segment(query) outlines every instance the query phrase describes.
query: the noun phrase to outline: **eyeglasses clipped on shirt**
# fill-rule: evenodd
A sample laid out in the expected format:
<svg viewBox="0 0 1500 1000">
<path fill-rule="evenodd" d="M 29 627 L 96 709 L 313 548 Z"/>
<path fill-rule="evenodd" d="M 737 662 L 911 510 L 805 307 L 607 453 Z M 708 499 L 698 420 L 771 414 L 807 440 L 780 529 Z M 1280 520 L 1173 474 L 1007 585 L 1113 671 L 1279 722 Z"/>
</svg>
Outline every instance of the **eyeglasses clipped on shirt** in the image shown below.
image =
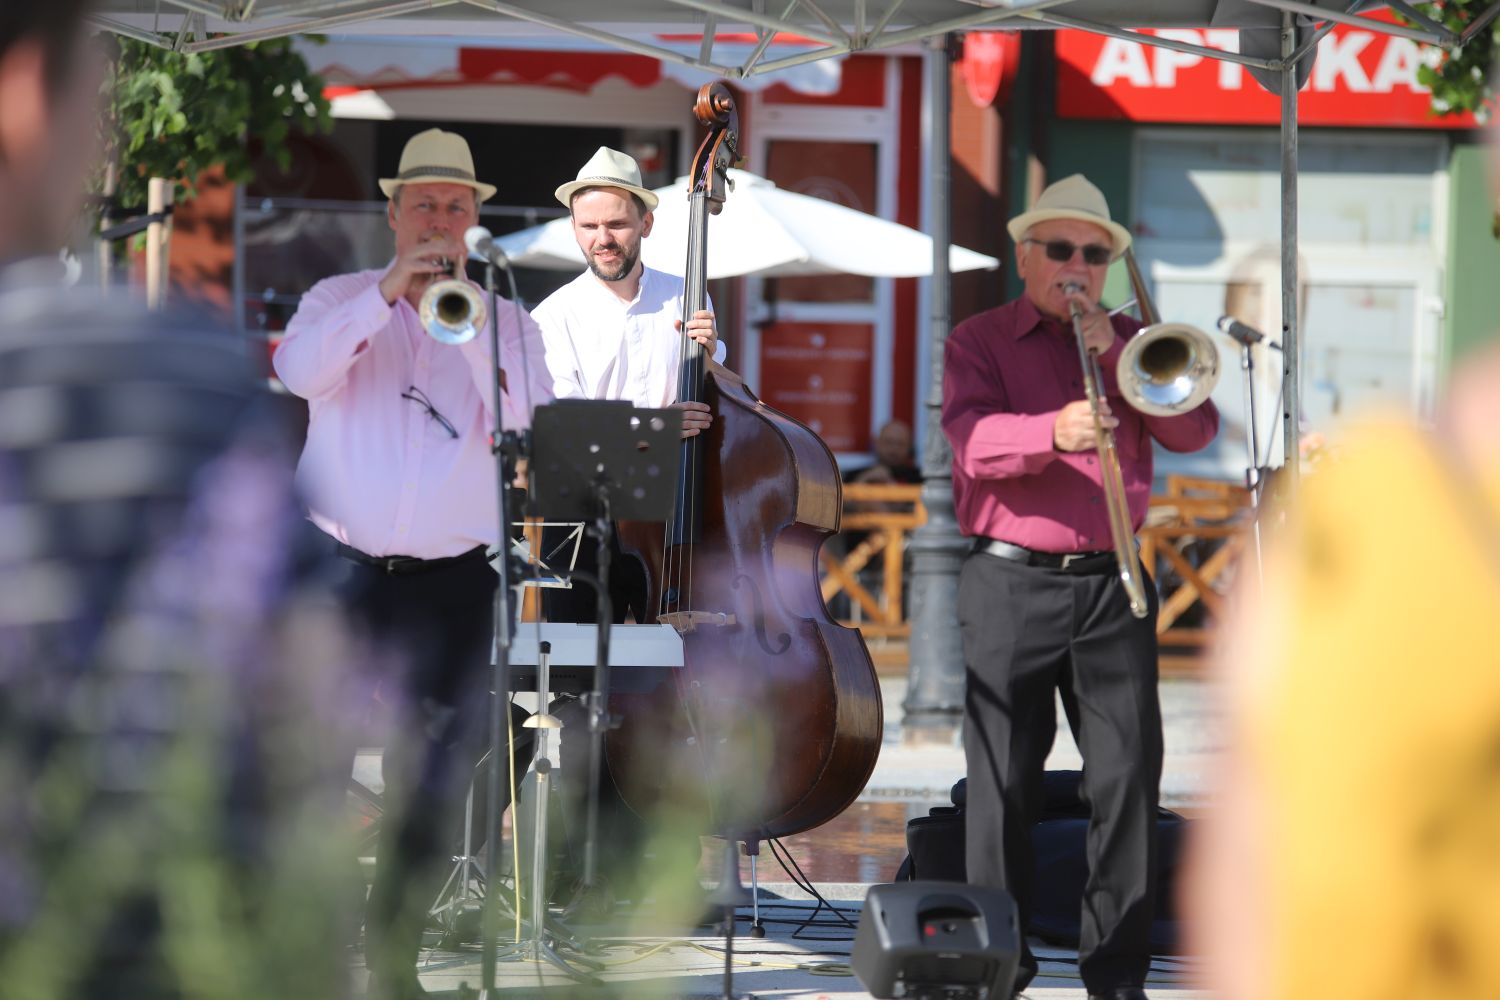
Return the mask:
<svg viewBox="0 0 1500 1000">
<path fill-rule="evenodd" d="M 441 413 L 435 407 L 422 391 L 414 386 L 409 386 L 408 390 L 400 394 L 401 398 L 417 402 L 424 408 L 428 415 L 437 421 L 452 438 L 457 439 L 460 435 L 454 425 Z"/>
<path fill-rule="evenodd" d="M 1028 237 L 1021 242 L 1044 246 L 1047 257 L 1056 262 L 1065 263 L 1073 258 L 1075 251 L 1081 250 L 1085 264 L 1092 266 L 1108 265 L 1112 257 L 1113 251 L 1112 247 L 1098 244 L 1088 244 L 1080 247 L 1067 240 L 1040 240 Z"/>
</svg>

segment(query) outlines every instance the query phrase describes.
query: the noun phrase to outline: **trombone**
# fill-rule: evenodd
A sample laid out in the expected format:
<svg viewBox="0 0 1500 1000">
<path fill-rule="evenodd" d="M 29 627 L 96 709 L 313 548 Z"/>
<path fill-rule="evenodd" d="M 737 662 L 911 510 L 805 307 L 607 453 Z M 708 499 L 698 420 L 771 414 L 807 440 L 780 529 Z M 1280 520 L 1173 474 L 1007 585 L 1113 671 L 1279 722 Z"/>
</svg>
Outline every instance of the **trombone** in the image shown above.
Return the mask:
<svg viewBox="0 0 1500 1000">
<path fill-rule="evenodd" d="M 1123 254 L 1141 321 L 1146 325 L 1127 342 L 1117 363 L 1117 382 L 1122 396 L 1135 409 L 1148 415 L 1169 416 L 1188 412 L 1205 402 L 1219 378 L 1218 348 L 1204 331 L 1185 323 L 1161 323 L 1131 249 Z M 1082 331 L 1082 308 L 1070 300 L 1070 314 L 1082 365 L 1085 394 L 1090 404 L 1113 548 L 1133 616 L 1145 619 L 1149 608 L 1113 432 L 1103 426 L 1101 408 L 1103 380 L 1097 354 L 1088 348 Z M 1075 283 L 1068 290 L 1082 290 Z"/>
<path fill-rule="evenodd" d="M 473 339 L 485 322 L 486 310 L 483 298 L 477 290 L 462 278 L 462 260 L 450 261 L 443 259 L 444 270 L 450 270 L 453 276 L 433 283 L 424 292 L 419 302 L 418 313 L 423 328 L 434 340 L 447 345 L 460 345 Z"/>
</svg>

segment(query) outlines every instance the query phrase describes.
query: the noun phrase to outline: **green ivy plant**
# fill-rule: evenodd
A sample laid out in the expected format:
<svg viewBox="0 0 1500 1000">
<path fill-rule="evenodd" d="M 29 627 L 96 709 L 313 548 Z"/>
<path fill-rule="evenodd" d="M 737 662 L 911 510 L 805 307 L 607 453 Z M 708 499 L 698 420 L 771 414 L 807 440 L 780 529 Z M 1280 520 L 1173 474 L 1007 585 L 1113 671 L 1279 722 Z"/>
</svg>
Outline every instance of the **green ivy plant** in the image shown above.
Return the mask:
<svg viewBox="0 0 1500 1000">
<path fill-rule="evenodd" d="M 1445 54 L 1440 60 L 1418 67 L 1418 80 L 1432 91 L 1432 110 L 1440 116 L 1473 112 L 1481 122 L 1488 119 L 1495 94 L 1494 64 L 1497 40 L 1500 36 L 1500 19 L 1496 19 L 1466 44 Z M 1455 32 L 1461 32 L 1490 6 L 1491 0 L 1443 0 L 1439 3 L 1420 3 L 1415 5 L 1426 16 Z"/>
<path fill-rule="evenodd" d="M 115 196 L 126 206 L 144 206 L 148 178 L 161 177 L 177 181 L 191 198 L 196 178 L 205 170 L 219 165 L 231 182 L 246 183 L 253 175 L 249 141 L 253 137 L 282 170 L 291 164 L 286 140 L 291 131 L 328 132 L 333 124 L 322 78 L 311 72 L 303 56 L 284 38 L 200 53 L 175 52 L 132 39 L 121 39 L 106 85 L 107 127 L 106 145 L 118 177 Z"/>
</svg>

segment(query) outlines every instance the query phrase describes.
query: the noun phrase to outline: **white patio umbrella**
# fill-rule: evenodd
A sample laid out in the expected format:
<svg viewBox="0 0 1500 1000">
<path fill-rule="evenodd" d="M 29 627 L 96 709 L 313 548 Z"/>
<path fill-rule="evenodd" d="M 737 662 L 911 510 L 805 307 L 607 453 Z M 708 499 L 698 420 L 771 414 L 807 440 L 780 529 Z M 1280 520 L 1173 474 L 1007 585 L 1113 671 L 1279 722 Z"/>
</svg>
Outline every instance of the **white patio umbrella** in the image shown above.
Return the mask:
<svg viewBox="0 0 1500 1000">
<path fill-rule="evenodd" d="M 928 276 L 932 267 L 931 237 L 911 228 L 827 201 L 782 189 L 764 177 L 732 168 L 728 174 L 734 185 L 722 209 L 709 223 L 708 277 L 712 279 L 750 274 L 777 276 L 846 273 L 880 277 Z M 656 190 L 661 199 L 651 235 L 642 242 L 642 257 L 648 266 L 680 276 L 684 268 L 689 220 L 688 181 L 681 177 L 677 183 Z M 514 264 L 541 268 L 579 270 L 585 265 L 567 217 L 501 237 L 500 243 Z M 998 259 L 953 245 L 950 249 L 951 271 L 997 268 Z"/>
</svg>

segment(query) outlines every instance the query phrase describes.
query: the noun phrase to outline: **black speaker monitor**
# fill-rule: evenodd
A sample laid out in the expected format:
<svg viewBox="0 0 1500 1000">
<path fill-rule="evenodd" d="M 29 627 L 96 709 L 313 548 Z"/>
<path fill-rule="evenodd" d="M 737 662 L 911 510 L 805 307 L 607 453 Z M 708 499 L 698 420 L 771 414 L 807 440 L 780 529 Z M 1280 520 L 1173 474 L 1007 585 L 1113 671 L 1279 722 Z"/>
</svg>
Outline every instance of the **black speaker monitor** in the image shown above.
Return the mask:
<svg viewBox="0 0 1500 1000">
<path fill-rule="evenodd" d="M 873 997 L 915 1000 L 1003 1000 L 1009 996 L 1019 960 L 1020 942 L 1016 904 L 1005 891 L 948 882 L 910 882 L 872 886 L 867 894 L 851 957 L 852 970 Z"/>
</svg>

